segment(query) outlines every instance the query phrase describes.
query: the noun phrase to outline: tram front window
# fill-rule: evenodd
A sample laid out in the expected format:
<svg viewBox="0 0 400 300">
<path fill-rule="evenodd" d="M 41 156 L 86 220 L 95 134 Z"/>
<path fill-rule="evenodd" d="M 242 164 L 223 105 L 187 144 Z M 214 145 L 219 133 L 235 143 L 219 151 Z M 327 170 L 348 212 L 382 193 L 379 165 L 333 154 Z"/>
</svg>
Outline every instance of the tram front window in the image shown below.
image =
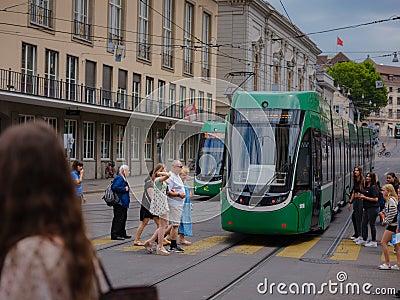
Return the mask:
<svg viewBox="0 0 400 300">
<path fill-rule="evenodd" d="M 250 194 L 261 196 L 269 194 L 286 193 L 290 190 L 291 182 L 290 175 L 292 171 L 293 159 L 296 151 L 303 115 L 300 110 L 290 110 L 272 109 L 268 110 L 252 109 L 246 109 L 244 110 L 236 110 L 233 115 L 232 125 L 230 137 L 230 151 L 231 159 L 230 182 L 231 192 L 236 193 Z"/>
<path fill-rule="evenodd" d="M 224 137 L 224 133 L 203 133 L 200 142 L 199 147 L 200 149 L 198 165 L 197 171 L 198 170 L 197 174 L 203 176 L 221 176 L 223 155 L 224 151 L 224 143 L 223 139 Z"/>
</svg>

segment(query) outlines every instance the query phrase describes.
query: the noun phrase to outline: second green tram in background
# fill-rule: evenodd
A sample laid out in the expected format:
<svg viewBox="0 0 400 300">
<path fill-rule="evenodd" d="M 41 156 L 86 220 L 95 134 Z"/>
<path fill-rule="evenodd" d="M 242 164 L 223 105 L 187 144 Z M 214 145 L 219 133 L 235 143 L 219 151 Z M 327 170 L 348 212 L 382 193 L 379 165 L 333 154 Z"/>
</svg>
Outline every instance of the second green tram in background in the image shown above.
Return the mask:
<svg viewBox="0 0 400 300">
<path fill-rule="evenodd" d="M 203 195 L 212 197 L 218 195 L 221 189 L 223 168 L 224 143 L 226 124 L 225 122 L 207 121 L 203 126 L 199 135 L 199 143 L 195 163 L 194 186 L 194 193 L 198 195 Z"/>
</svg>

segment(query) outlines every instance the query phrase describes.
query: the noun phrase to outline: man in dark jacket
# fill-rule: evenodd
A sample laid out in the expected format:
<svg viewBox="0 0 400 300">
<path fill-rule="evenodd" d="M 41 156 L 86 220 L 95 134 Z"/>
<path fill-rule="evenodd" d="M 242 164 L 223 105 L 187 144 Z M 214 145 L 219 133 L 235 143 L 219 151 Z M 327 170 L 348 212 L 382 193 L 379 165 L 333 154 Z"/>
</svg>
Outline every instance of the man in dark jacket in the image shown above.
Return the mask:
<svg viewBox="0 0 400 300">
<path fill-rule="evenodd" d="M 119 173 L 113 181 L 111 189 L 115 192 L 119 199 L 119 203 L 113 206 L 114 218 L 113 216 L 111 231 L 111 240 L 123 240 L 126 238 L 132 238 L 126 234 L 126 229 L 125 229 L 127 218 L 127 212 L 129 207 L 130 199 L 130 189 L 129 184 L 127 181 L 127 177 L 129 173 L 129 167 L 126 165 L 122 165 L 119 170 Z"/>
</svg>

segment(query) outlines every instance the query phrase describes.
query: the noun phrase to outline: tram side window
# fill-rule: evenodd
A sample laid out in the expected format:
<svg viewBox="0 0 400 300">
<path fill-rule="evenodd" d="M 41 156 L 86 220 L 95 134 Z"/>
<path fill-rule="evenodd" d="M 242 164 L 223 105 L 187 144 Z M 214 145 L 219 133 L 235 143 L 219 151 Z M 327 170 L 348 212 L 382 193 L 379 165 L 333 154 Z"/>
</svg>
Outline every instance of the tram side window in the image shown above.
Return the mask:
<svg viewBox="0 0 400 300">
<path fill-rule="evenodd" d="M 342 141 L 341 143 L 340 139 L 335 139 L 335 156 L 334 154 L 335 162 L 335 178 L 336 178 L 340 177 L 343 171 L 342 170 L 343 167 L 342 162 L 343 155 L 342 154 Z"/>
<path fill-rule="evenodd" d="M 310 135 L 309 130 L 305 135 L 300 145 L 299 153 L 297 162 L 296 173 L 296 185 L 301 189 L 308 189 L 310 184 L 310 167 L 311 163 L 310 150 Z"/>
<path fill-rule="evenodd" d="M 352 167 L 351 166 L 350 153 L 349 155 L 350 146 L 348 142 L 346 142 L 345 145 L 345 159 L 347 163 L 346 164 L 346 168 L 345 173 L 349 173 Z"/>
<path fill-rule="evenodd" d="M 332 181 L 332 150 L 331 137 L 327 136 L 328 135 L 323 135 L 321 140 L 322 160 L 322 165 L 323 179 L 322 184 L 325 184 Z"/>
</svg>

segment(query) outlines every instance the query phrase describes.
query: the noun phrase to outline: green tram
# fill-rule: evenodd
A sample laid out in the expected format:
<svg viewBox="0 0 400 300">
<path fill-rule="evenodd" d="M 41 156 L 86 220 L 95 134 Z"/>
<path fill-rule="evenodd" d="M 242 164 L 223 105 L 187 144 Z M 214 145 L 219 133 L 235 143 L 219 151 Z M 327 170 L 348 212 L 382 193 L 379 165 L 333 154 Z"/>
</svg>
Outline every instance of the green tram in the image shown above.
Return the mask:
<svg viewBox="0 0 400 300">
<path fill-rule="evenodd" d="M 328 103 L 320 98 L 316 92 L 237 92 L 234 97 L 227 120 L 226 143 L 227 151 L 225 156 L 223 186 L 221 197 L 221 216 L 222 226 L 226 231 L 260 234 L 297 234 L 317 230 L 324 230 L 329 226 L 333 214 L 343 205 L 352 185 L 352 170 L 355 165 L 362 165 L 364 171 L 374 170 L 374 158 L 372 138 L 372 130 L 364 127 L 359 127 L 342 119 L 336 112 L 332 112 Z"/>
<path fill-rule="evenodd" d="M 225 131 L 226 127 L 225 122 L 209 121 L 202 126 L 201 132 L 199 135 L 199 140 L 197 153 L 195 162 L 194 193 L 198 195 L 204 195 L 212 197 L 218 195 L 220 192 L 222 184 L 222 177 L 223 169 L 222 164 L 223 160 Z"/>
</svg>

